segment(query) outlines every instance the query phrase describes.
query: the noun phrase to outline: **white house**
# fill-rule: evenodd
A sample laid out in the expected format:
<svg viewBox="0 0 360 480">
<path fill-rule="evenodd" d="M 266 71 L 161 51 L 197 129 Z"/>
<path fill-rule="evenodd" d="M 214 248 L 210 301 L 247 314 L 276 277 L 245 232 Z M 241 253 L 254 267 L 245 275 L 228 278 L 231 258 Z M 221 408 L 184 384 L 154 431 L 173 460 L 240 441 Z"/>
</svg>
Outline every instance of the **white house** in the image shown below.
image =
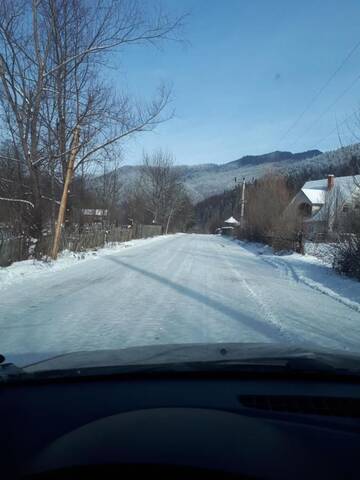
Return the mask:
<svg viewBox="0 0 360 480">
<path fill-rule="evenodd" d="M 304 229 L 308 234 L 327 233 L 333 229 L 335 222 L 341 222 L 342 220 L 350 210 L 360 209 L 360 175 L 340 177 L 335 178 L 333 174 L 323 179 L 306 182 L 291 202 L 288 209 L 302 217 Z"/>
</svg>

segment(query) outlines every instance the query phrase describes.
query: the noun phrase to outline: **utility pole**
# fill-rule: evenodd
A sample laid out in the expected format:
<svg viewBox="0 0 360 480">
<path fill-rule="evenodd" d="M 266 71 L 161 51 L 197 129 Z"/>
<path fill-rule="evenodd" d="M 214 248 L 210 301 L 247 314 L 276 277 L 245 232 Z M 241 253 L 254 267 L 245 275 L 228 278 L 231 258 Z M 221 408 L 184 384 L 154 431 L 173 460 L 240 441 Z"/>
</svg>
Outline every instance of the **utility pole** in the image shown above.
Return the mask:
<svg viewBox="0 0 360 480">
<path fill-rule="evenodd" d="M 78 125 L 74 130 L 72 139 L 69 159 L 67 167 L 66 175 L 64 184 L 62 196 L 58 213 L 57 223 L 56 224 L 51 255 L 52 259 L 56 260 L 60 246 L 61 234 L 63 226 L 69 191 L 69 189 L 73 176 L 76 157 L 80 148 L 80 129 Z"/>
<path fill-rule="evenodd" d="M 241 202 L 241 208 L 240 219 L 240 223 L 241 229 L 244 225 L 244 216 L 245 198 L 245 177 L 243 177 L 242 187 Z"/>
<path fill-rule="evenodd" d="M 235 185 L 234 190 L 235 195 L 235 199 L 233 200 L 232 201 L 232 215 L 236 214 L 234 212 L 237 210 L 238 206 L 238 200 L 237 183 L 237 177 L 234 177 L 234 181 Z"/>
</svg>

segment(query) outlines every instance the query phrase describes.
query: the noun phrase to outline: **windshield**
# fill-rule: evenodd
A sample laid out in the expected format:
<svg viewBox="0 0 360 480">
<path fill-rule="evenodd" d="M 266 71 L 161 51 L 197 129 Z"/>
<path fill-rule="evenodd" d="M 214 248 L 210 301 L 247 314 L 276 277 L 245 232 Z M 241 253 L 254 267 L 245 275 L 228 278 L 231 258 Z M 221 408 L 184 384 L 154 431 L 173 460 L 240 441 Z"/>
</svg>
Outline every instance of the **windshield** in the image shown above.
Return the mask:
<svg viewBox="0 0 360 480">
<path fill-rule="evenodd" d="M 299 2 L 256 0 L 109 1 L 105 0 L 0 0 L 0 352 L 8 362 L 23 366 L 65 354 L 93 352 L 92 366 L 105 359 L 94 354 L 136 347 L 160 347 L 144 355 L 139 348 L 121 359 L 137 361 L 191 344 L 191 361 L 210 361 L 204 345 L 220 346 L 212 360 L 220 360 L 229 350 L 221 345 L 232 343 L 232 358 L 246 358 L 245 351 L 258 360 L 272 347 L 274 352 L 324 352 L 330 354 L 360 354 L 360 156 L 359 137 L 360 5 L 354 0 L 341 7 L 339 2 Z"/>
</svg>

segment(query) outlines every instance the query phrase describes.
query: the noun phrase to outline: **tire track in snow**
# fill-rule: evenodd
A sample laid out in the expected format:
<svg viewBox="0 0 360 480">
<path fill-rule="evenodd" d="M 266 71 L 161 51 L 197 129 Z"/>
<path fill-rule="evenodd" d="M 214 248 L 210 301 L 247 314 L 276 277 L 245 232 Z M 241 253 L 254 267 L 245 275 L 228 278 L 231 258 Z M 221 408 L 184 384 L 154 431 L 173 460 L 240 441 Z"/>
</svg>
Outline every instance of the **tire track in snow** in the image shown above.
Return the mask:
<svg viewBox="0 0 360 480">
<path fill-rule="evenodd" d="M 299 282 L 312 289 L 324 295 L 325 295 L 358 313 L 360 313 L 360 304 L 344 297 L 338 294 L 329 288 L 319 283 L 312 280 L 298 272 L 297 272 L 293 266 L 282 260 L 278 259 L 266 259 L 263 257 L 261 257 L 264 262 L 276 268 L 281 271 L 283 269 L 285 270 L 285 274 L 292 280 L 298 283 Z"/>
<path fill-rule="evenodd" d="M 269 324 L 276 328 L 279 333 L 284 339 L 287 343 L 296 344 L 300 343 L 296 339 L 295 335 L 291 334 L 288 330 L 284 328 L 281 321 L 278 317 L 274 312 L 269 303 L 260 293 L 255 291 L 255 289 L 251 287 L 249 283 L 233 265 L 227 260 L 225 260 L 226 263 L 240 281 L 246 292 L 248 292 L 248 297 L 252 298 L 259 307 L 264 316 L 267 320 Z"/>
<path fill-rule="evenodd" d="M 264 262 L 265 263 L 275 268 L 279 271 L 282 277 L 287 279 L 291 281 L 293 283 L 299 283 L 300 279 L 295 270 L 291 269 L 289 265 L 284 262 L 279 261 L 279 262 L 275 261 L 275 259 L 272 259 L 259 255 Z"/>
<path fill-rule="evenodd" d="M 360 305 L 355 302 L 348 301 L 339 295 L 340 299 L 334 298 L 333 295 L 337 295 L 336 293 L 329 289 L 331 293 L 330 295 L 326 292 L 322 291 L 323 286 L 315 283 L 312 286 L 312 281 L 299 273 L 292 265 L 287 263 L 286 261 L 276 257 L 263 256 L 262 254 L 246 251 L 256 258 L 260 257 L 264 264 L 266 264 L 276 270 L 279 274 L 281 278 L 293 284 L 293 288 L 302 287 L 309 288 L 311 292 L 316 294 L 320 293 L 334 300 L 338 300 L 340 304 L 344 305 L 359 314 Z M 350 350 L 348 343 L 348 339 L 338 334 L 338 345 L 335 347 L 345 350 Z M 287 332 L 286 333 L 291 336 L 290 341 L 294 342 L 297 337 L 303 341 L 302 334 L 291 335 L 291 333 Z M 319 330 L 317 334 L 324 338 L 331 340 L 332 336 L 327 335 L 325 331 Z M 319 343 L 320 342 L 307 340 L 306 345 L 311 346 L 318 347 Z M 348 305 L 353 303 L 356 305 Z"/>
</svg>

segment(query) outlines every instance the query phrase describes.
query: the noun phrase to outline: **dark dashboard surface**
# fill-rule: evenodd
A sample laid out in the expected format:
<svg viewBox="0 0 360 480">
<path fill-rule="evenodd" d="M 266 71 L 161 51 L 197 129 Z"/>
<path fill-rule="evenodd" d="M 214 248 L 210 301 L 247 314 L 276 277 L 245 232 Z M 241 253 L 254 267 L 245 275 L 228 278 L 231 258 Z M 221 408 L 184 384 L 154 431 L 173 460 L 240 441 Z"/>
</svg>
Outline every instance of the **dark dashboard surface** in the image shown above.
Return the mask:
<svg viewBox="0 0 360 480">
<path fill-rule="evenodd" d="M 2 444 L 0 453 L 2 478 L 19 478 L 74 467 L 93 467 L 93 475 L 97 468 L 111 465 L 134 466 L 191 468 L 200 473 L 206 470 L 220 474 L 236 475 L 246 478 L 358 478 L 357 456 L 360 449 L 360 415 L 357 409 L 360 401 L 360 387 L 357 383 L 223 378 L 185 378 L 133 378 L 85 379 L 81 381 L 5 385 L 0 387 L 1 428 Z"/>
</svg>

